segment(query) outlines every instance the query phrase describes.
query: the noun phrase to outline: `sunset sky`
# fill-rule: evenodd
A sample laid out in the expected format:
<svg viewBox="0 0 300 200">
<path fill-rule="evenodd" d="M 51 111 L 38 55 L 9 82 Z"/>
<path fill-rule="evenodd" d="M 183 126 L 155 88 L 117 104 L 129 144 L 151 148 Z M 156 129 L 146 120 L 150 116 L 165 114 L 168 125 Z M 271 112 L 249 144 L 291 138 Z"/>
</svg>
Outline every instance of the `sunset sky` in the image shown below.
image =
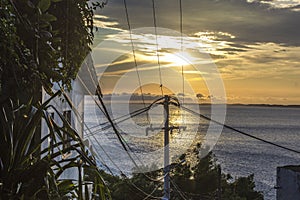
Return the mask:
<svg viewBox="0 0 300 200">
<path fill-rule="evenodd" d="M 180 35 L 180 15 L 179 0 L 155 0 L 156 22 L 158 35 L 156 40 L 153 18 L 152 0 L 127 0 L 127 5 L 131 28 L 134 29 L 132 36 L 140 78 L 142 83 L 144 93 L 160 94 L 160 81 L 166 87 L 165 92 L 169 90 L 176 94 L 183 93 L 182 81 L 185 81 L 185 96 L 201 94 L 200 101 L 208 102 L 213 98 L 224 98 L 214 94 L 210 90 L 213 85 L 207 86 L 207 80 L 216 82 L 223 81 L 226 94 L 227 103 L 268 104 L 300 104 L 300 0 L 270 0 L 266 1 L 234 0 L 182 0 L 183 36 Z M 132 93 L 129 88 L 138 88 L 138 79 L 134 62 L 123 0 L 109 0 L 107 5 L 96 13 L 95 24 L 99 29 L 95 36 L 95 42 L 93 50 L 94 63 L 99 76 L 103 93 L 122 92 Z M 112 62 L 107 58 L 113 54 L 118 57 Z M 182 79 L 181 72 L 182 65 L 184 70 L 184 79 Z M 218 73 L 221 80 L 214 80 Z M 159 73 L 158 57 L 161 65 Z M 106 41 L 104 46 L 102 41 Z M 140 89 L 136 89 L 137 94 Z M 155 84 L 147 84 L 151 82 Z"/>
</svg>

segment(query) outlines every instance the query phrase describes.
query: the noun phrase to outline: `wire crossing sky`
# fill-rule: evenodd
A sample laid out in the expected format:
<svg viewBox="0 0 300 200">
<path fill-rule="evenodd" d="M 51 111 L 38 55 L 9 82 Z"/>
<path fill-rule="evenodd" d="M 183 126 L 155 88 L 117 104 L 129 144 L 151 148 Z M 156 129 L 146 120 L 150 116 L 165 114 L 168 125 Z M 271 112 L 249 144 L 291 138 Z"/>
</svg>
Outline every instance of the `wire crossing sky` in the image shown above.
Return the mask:
<svg viewBox="0 0 300 200">
<path fill-rule="evenodd" d="M 135 0 L 127 0 L 127 9 L 130 16 L 135 16 L 130 19 L 131 29 L 146 27 L 153 27 L 155 19 L 156 26 L 175 30 L 183 29 L 183 34 L 188 35 L 182 39 L 185 52 L 196 62 L 201 63 L 199 57 L 195 57 L 194 51 L 200 48 L 207 51 L 217 66 L 220 72 L 225 85 L 228 103 L 263 104 L 299 104 L 300 100 L 299 64 L 300 38 L 300 22 L 299 1 L 266 1 L 232 0 L 215 1 L 207 0 L 200 1 L 192 0 L 184 1 L 180 7 L 180 0 L 169 0 L 155 1 L 155 11 L 152 0 L 141 1 Z M 176 38 L 169 36 L 151 34 L 142 36 L 132 33 L 132 39 L 134 39 L 136 59 L 140 64 L 148 63 L 152 67 L 138 67 L 140 76 L 152 76 L 158 79 L 163 78 L 164 82 L 178 84 L 178 80 L 174 80 L 169 76 L 165 76 L 164 69 L 174 67 L 180 72 L 181 61 L 168 54 L 174 50 L 171 46 L 167 49 L 162 49 L 159 44 L 163 41 L 175 44 L 181 44 L 181 37 Z M 119 43 L 123 45 L 130 45 L 126 38 L 116 38 L 115 35 L 128 30 L 124 16 L 124 4 L 122 0 L 109 1 L 105 8 L 97 12 L 94 23 L 100 29 L 95 35 L 96 43 L 107 39 L 114 43 Z M 132 61 L 125 56 L 112 65 L 104 82 L 107 87 L 103 87 L 104 94 L 112 92 L 110 84 L 118 80 L 124 71 L 128 71 L 128 66 Z M 183 65 L 184 77 L 192 86 L 201 97 L 201 101 L 205 103 L 209 102 L 211 97 L 203 81 L 195 76 L 197 72 Z M 149 93 L 158 94 L 157 85 L 148 88 L 143 86 L 144 94 Z M 156 36 L 158 41 L 159 53 L 157 47 Z M 153 19 L 153 10 L 156 14 Z M 159 57 L 158 62 L 157 53 Z"/>
</svg>

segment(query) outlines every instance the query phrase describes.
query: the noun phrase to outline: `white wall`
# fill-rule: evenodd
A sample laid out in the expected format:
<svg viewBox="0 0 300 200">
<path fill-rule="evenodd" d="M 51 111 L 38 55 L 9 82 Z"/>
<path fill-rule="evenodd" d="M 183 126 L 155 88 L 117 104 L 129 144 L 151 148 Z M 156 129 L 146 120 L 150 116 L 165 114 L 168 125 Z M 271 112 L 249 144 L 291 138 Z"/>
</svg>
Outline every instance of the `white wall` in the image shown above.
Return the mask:
<svg viewBox="0 0 300 200">
<path fill-rule="evenodd" d="M 78 73 L 79 79 L 78 78 L 72 82 L 72 91 L 66 94 L 71 100 L 74 108 L 70 107 L 66 101 L 62 101 L 63 97 L 57 97 L 49 103 L 54 106 L 61 114 L 67 110 L 71 110 L 71 125 L 80 135 L 83 139 L 84 121 L 83 117 L 84 115 L 84 95 L 94 95 L 96 90 L 97 82 L 97 77 L 92 58 L 90 54 L 89 54 L 83 63 Z M 70 178 L 77 179 L 78 175 L 78 169 L 70 170 L 63 174 L 61 178 Z M 42 138 L 49 133 L 48 129 L 45 121 L 42 121 Z M 62 122 L 59 117 L 54 111 L 50 109 L 49 112 L 54 112 L 54 119 L 59 125 L 62 125 Z M 44 92 L 43 90 L 43 102 L 44 102 L 51 97 Z M 50 141 L 45 141 L 42 145 L 42 149 L 46 148 L 50 145 Z M 58 90 L 60 89 L 57 84 L 54 84 L 53 90 Z M 73 154 L 69 156 L 74 156 Z"/>
<path fill-rule="evenodd" d="M 52 105 L 57 109 L 58 113 L 59 111 L 62 115 L 64 111 L 68 111 L 71 110 L 71 125 L 77 132 L 82 138 L 83 136 L 83 123 L 84 99 L 84 93 L 82 89 L 81 84 L 78 83 L 78 81 L 73 81 L 72 86 L 73 87 L 72 91 L 67 93 L 67 96 L 70 98 L 75 109 L 71 109 L 73 108 L 66 102 L 68 101 L 63 101 L 61 100 L 65 98 L 63 96 L 54 98 L 50 103 L 49 105 Z M 60 178 L 64 179 L 65 178 L 77 179 L 78 177 L 78 171 L 76 168 L 65 171 Z M 54 109 L 49 109 L 48 112 L 50 113 L 54 113 L 54 120 L 57 124 L 61 126 L 63 124 L 59 116 Z M 42 124 L 42 138 L 48 134 L 49 132 L 46 122 L 43 119 Z M 42 150 L 48 147 L 51 143 L 49 139 L 47 141 L 43 142 L 42 146 Z M 43 103 L 51 97 L 44 91 L 43 92 Z M 65 154 L 66 157 L 74 156 L 76 155 L 69 154 Z M 63 159 L 62 157 L 59 159 Z"/>
</svg>

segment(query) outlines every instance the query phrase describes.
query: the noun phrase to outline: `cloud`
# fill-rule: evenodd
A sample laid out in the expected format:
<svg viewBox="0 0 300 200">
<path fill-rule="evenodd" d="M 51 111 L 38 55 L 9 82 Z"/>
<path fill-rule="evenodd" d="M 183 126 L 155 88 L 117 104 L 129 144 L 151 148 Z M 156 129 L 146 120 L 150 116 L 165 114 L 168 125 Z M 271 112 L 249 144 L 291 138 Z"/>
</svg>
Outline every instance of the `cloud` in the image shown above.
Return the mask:
<svg viewBox="0 0 300 200">
<path fill-rule="evenodd" d="M 256 2 L 266 4 L 267 4 L 275 8 L 287 8 L 292 9 L 296 6 L 300 4 L 300 1 L 298 0 L 249 0 L 247 1 L 251 3 Z"/>
<path fill-rule="evenodd" d="M 252 102 L 256 100 L 265 102 L 272 101 L 266 95 L 280 95 L 272 100 L 277 101 L 284 96 L 295 94 L 299 96 L 299 92 L 292 91 L 298 81 L 300 73 L 299 67 L 300 60 L 299 56 L 300 48 L 300 12 L 295 11 L 300 8 L 299 0 L 265 0 L 261 1 L 239 0 L 184 0 L 183 5 L 183 32 L 189 36 L 183 37 L 184 51 L 194 58 L 193 63 L 205 66 L 204 60 L 193 52 L 200 49 L 210 54 L 211 62 L 216 63 L 231 97 L 230 101 L 247 101 Z M 105 38 L 117 44 L 131 48 L 131 43 L 128 33 L 128 29 L 122 0 L 112 0 L 96 17 L 97 24 L 101 27 L 101 39 Z M 133 31 L 132 37 L 137 56 L 138 65 L 146 65 L 139 68 L 142 77 L 146 79 L 158 79 L 157 51 L 155 33 L 149 28 L 142 34 Z M 181 37 L 164 33 L 158 36 L 158 42 L 169 44 L 164 46 L 159 45 L 158 51 L 161 59 L 162 68 L 175 68 L 179 70 L 180 60 L 174 58 L 180 49 L 181 43 Z M 157 26 L 179 31 L 179 11 L 178 0 L 161 0 L 156 2 Z M 153 27 L 152 5 L 150 1 L 130 0 L 128 4 L 129 15 L 132 28 Z M 135 69 L 132 55 L 128 54 L 120 58 L 106 70 L 106 77 L 102 80 L 107 86 L 111 85 L 126 73 Z M 203 81 L 199 72 L 185 67 L 184 74 L 189 81 L 193 83 Z M 105 68 L 111 63 L 102 63 L 99 68 Z M 207 94 L 201 89 L 196 89 L 198 94 Z M 164 74 L 166 82 L 172 79 Z M 209 95 L 203 95 L 202 99 L 208 98 Z M 176 85 L 179 80 L 172 80 Z M 136 82 L 134 76 L 131 82 Z M 292 97 L 286 99 L 291 101 Z"/>
<path fill-rule="evenodd" d="M 234 36 L 233 41 L 248 43 L 263 42 L 284 43 L 288 45 L 300 45 L 300 25 L 299 27 L 300 12 L 296 12 L 290 9 L 279 8 L 280 6 L 274 6 L 284 4 L 296 6 L 299 1 L 284 1 L 280 0 L 274 1 L 254 1 L 250 2 L 246 0 L 224 0 L 220 1 L 210 0 L 187 0 L 183 2 L 183 29 L 185 34 L 194 34 L 200 32 L 210 31 L 227 33 Z M 158 26 L 172 29 L 179 30 L 179 12 L 178 1 L 172 0 L 162 0 L 156 2 L 157 22 Z M 149 1 L 131 0 L 128 5 L 129 15 L 132 28 L 145 27 L 149 27 L 153 26 L 153 20 L 151 2 Z M 123 1 L 116 0 L 111 2 L 108 6 L 101 11 L 102 14 L 119 21 L 119 27 L 125 30 L 127 30 Z"/>
</svg>

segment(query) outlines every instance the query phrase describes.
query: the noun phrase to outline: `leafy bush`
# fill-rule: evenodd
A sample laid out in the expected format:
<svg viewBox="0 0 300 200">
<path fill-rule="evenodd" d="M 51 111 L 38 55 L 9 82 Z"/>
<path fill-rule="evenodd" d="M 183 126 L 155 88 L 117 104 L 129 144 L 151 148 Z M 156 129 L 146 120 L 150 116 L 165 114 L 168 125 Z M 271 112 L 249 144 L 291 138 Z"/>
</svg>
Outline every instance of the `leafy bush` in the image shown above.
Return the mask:
<svg viewBox="0 0 300 200">
<path fill-rule="evenodd" d="M 47 111 L 50 100 L 46 102 L 37 108 L 30 105 L 16 105 L 10 104 L 1 106 L 0 117 L 0 149 L 0 199 L 10 200 L 11 199 L 70 199 L 110 199 L 110 194 L 97 168 L 95 160 L 84 145 L 76 131 L 72 128 L 63 116 L 59 112 L 60 119 L 63 123 L 63 126 L 59 126 L 52 118 Z M 40 128 L 41 119 L 45 120 L 49 130 L 48 134 L 43 139 L 36 139 L 36 129 Z M 62 174 L 70 169 L 78 171 L 78 176 L 71 179 L 62 179 Z M 63 147 L 66 142 L 71 142 L 65 140 L 64 134 L 71 138 L 72 144 L 66 148 Z M 46 141 L 51 141 L 49 146 L 43 149 L 41 144 Z M 72 153 L 72 156 L 65 159 L 61 159 L 67 152 Z"/>
<path fill-rule="evenodd" d="M 235 200 L 262 200 L 263 196 L 261 192 L 255 191 L 255 184 L 253 180 L 253 175 L 246 177 L 241 177 L 235 180 L 228 174 L 223 174 L 219 165 L 217 165 L 213 153 L 211 152 L 205 157 L 201 159 L 198 158 L 198 154 L 200 146 L 199 143 L 188 155 L 186 154 L 182 155 L 178 161 L 179 164 L 173 164 L 171 167 L 172 169 L 170 173 L 171 181 L 171 199 L 176 200 L 186 199 L 193 200 L 214 200 L 218 199 Z M 162 169 L 155 171 L 143 174 L 137 173 L 130 178 L 107 175 L 104 171 L 102 173 L 106 180 L 111 191 L 111 194 L 114 200 L 124 200 L 129 199 L 134 200 L 138 200 L 146 198 L 155 199 L 163 196 L 163 170 Z M 191 160 L 195 160 L 195 164 L 192 164 Z M 185 159 L 185 163 L 181 161 Z"/>
</svg>

